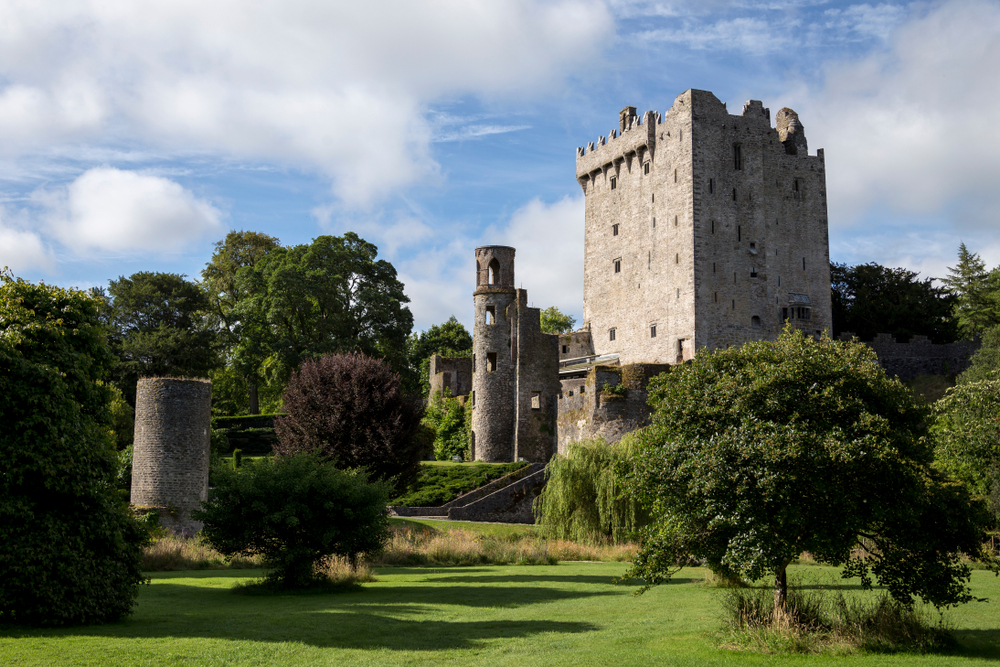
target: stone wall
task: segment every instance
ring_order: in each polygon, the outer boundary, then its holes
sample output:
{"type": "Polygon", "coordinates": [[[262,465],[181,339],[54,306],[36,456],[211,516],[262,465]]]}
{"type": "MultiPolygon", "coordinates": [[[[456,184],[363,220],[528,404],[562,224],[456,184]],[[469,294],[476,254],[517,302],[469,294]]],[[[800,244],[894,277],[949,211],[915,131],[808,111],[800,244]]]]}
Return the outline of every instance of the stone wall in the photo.
{"type": "Polygon", "coordinates": [[[182,534],[192,534],[201,529],[201,523],[191,520],[190,512],[207,499],[211,416],[211,381],[205,380],[162,378],[141,378],[137,386],[131,501],[134,506],[157,509],[163,527],[182,534]]]}
{"type": "Polygon", "coordinates": [[[560,391],[558,335],[543,333],[540,327],[540,309],[527,307],[527,292],[522,289],[517,289],[517,312],[515,349],[517,357],[517,406],[514,460],[525,460],[535,462],[546,462],[556,452],[556,423],[558,411],[558,395],[560,391]]]}
{"type": "Polygon", "coordinates": [[[559,360],[578,359],[594,355],[594,347],[591,332],[588,330],[579,330],[573,332],[559,335],[559,360]]]}
{"type": "MultiPolygon", "coordinates": [[[[897,376],[904,382],[925,374],[949,376],[960,373],[968,368],[973,354],[982,346],[980,341],[962,341],[946,344],[934,344],[925,336],[913,336],[908,343],[898,343],[892,335],[882,333],[870,342],[863,341],[875,351],[880,364],[888,374],[897,376]]],[[[844,332],[839,336],[839,340],[850,340],[856,338],[852,332],[844,332]]]]}
{"type": "Polygon", "coordinates": [[[468,395],[472,390],[472,379],[473,361],[471,357],[444,357],[440,355],[433,355],[430,360],[429,374],[430,394],[437,393],[442,396],[446,394],[455,397],[468,395]]]}
{"type": "Polygon", "coordinates": [[[558,452],[564,454],[570,443],[600,436],[610,443],[616,442],[627,433],[648,424],[651,411],[647,403],[647,386],[650,378],[670,369],[669,364],[636,364],[620,367],[595,365],[584,380],[576,379],[564,381],[562,395],[559,404],[558,427],[558,452]]]}
{"type": "Polygon", "coordinates": [[[640,118],[630,106],[622,111],[617,129],[577,152],[577,178],[585,194],[585,258],[583,326],[592,332],[595,355],[619,353],[621,363],[677,363],[692,357],[696,349],[723,347],[752,340],[777,338],[785,316],[797,327],[812,332],[830,328],[829,264],[824,157],[821,150],[809,157],[803,127],[793,110],[780,110],[777,129],[770,126],[770,112],[758,101],[748,102],[740,115],[734,115],[710,92],[690,90],[679,96],[664,116],[650,111],[640,118]]]}

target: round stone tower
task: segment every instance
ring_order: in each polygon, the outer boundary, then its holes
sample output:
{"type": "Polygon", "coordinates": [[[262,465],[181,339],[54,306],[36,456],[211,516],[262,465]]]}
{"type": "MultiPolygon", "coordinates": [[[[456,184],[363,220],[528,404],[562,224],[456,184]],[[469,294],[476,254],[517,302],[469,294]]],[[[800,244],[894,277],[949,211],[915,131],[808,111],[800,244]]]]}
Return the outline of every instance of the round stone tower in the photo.
{"type": "Polygon", "coordinates": [[[136,402],[131,501],[134,506],[154,508],[159,512],[160,525],[175,532],[190,535],[201,529],[202,524],[191,519],[190,512],[207,499],[211,418],[211,382],[206,380],[163,378],[143,378],[138,380],[136,402]]]}
{"type": "Polygon", "coordinates": [[[513,460],[513,447],[516,412],[515,390],[516,372],[515,356],[516,350],[510,318],[515,305],[514,261],[515,249],[507,246],[485,246],[475,249],[477,263],[476,288],[474,293],[473,376],[472,456],[474,460],[486,462],[509,462],[513,460]]]}

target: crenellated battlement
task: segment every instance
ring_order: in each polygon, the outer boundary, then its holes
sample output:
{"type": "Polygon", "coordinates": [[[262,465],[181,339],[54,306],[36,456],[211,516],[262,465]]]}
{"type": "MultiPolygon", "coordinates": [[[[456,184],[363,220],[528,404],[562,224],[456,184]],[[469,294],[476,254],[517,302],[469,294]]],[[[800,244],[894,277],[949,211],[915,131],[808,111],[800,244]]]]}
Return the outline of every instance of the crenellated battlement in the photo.
{"type": "Polygon", "coordinates": [[[599,136],[597,142],[591,142],[585,147],[577,147],[577,179],[585,178],[592,173],[602,171],[628,159],[630,155],[640,156],[655,147],[657,125],[660,121],[660,115],[654,111],[648,111],[641,117],[634,114],[634,107],[627,107],[623,110],[619,129],[612,129],[607,136],[599,136]],[[632,110],[632,114],[627,114],[628,110],[632,110]]]}

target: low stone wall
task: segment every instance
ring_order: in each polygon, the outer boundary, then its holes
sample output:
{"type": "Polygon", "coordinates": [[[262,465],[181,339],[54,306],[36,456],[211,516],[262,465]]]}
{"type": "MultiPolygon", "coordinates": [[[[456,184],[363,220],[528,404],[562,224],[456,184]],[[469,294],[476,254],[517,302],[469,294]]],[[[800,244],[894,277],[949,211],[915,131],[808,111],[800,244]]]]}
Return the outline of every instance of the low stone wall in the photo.
{"type": "MultiPolygon", "coordinates": [[[[925,336],[913,336],[908,343],[898,343],[892,334],[878,334],[873,341],[862,341],[874,350],[881,365],[888,374],[897,376],[900,380],[907,381],[926,374],[947,376],[961,373],[969,367],[971,357],[981,346],[980,340],[968,341],[961,341],[945,344],[934,344],[925,336]]],[[[850,340],[856,337],[852,332],[843,332],[838,338],[842,340],[850,340]]]]}

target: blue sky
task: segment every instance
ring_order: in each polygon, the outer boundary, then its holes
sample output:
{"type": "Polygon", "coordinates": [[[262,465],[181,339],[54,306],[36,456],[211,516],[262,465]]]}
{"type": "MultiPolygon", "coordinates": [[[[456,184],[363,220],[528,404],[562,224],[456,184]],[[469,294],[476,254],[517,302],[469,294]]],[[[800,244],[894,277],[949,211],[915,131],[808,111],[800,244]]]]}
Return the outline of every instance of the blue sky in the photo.
{"type": "Polygon", "coordinates": [[[904,3],[858,3],[810,0],[663,2],[639,0],[414,0],[354,2],[173,0],[167,3],[105,2],[29,3],[0,0],[0,264],[31,280],[85,288],[142,270],[169,271],[198,277],[216,242],[231,228],[266,232],[289,244],[307,243],[316,236],[354,231],[377,245],[405,282],[418,330],[452,316],[471,323],[474,246],[495,243],[517,247],[516,277],[536,306],[555,305],[579,318],[581,309],[583,201],[575,177],[575,149],[616,127],[618,111],[625,105],[664,112],[686,88],[710,89],[733,110],[752,97],[775,111],[786,105],[800,113],[811,149],[826,149],[832,260],[904,266],[927,276],[942,277],[963,240],[992,266],[1000,263],[1000,3],[975,0],[904,3]]]}

